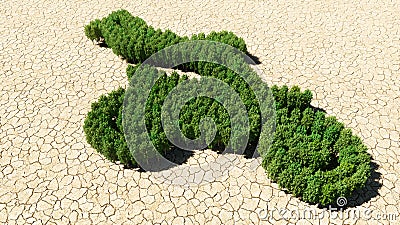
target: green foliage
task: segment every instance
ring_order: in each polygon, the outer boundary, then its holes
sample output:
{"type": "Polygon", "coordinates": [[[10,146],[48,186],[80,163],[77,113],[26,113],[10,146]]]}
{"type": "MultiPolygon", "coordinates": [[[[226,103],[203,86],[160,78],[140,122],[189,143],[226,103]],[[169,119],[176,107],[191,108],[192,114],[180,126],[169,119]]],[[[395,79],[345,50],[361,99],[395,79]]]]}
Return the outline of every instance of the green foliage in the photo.
{"type": "Polygon", "coordinates": [[[271,147],[263,156],[263,166],[267,171],[269,177],[295,195],[310,203],[319,203],[323,205],[334,203],[338,197],[347,197],[355,190],[362,187],[370,175],[370,157],[365,146],[358,137],[353,135],[350,129],[344,129],[344,125],[331,116],[327,117],[323,111],[314,112],[310,104],[312,96],[308,90],[303,92],[297,87],[293,87],[289,90],[286,86],[281,87],[273,86],[272,90],[275,98],[277,113],[277,126],[274,141],[271,147]]]}
{"type": "MultiPolygon", "coordinates": [[[[193,71],[204,77],[214,77],[224,82],[237,92],[248,113],[250,132],[248,146],[261,146],[258,150],[263,159],[262,165],[266,170],[270,178],[284,188],[307,202],[325,205],[335,202],[338,197],[347,197],[355,190],[364,186],[371,172],[369,155],[366,147],[361,140],[335,118],[315,109],[311,106],[312,94],[309,90],[301,91],[299,87],[275,86],[271,88],[275,102],[276,116],[276,130],[271,146],[267,150],[268,140],[261,136],[261,107],[249,85],[236,71],[243,71],[243,74],[255,74],[252,69],[243,66],[228,55],[221,57],[233,62],[234,71],[218,64],[203,61],[186,63],[178,67],[193,71]]],[[[158,51],[174,44],[191,40],[209,40],[225,43],[246,53],[247,49],[244,40],[227,31],[213,32],[207,35],[202,33],[189,37],[181,37],[168,30],[162,31],[147,25],[145,21],[138,17],[133,17],[127,10],[120,10],[111,13],[108,17],[90,22],[85,28],[85,34],[89,39],[98,41],[102,38],[116,55],[121,56],[131,62],[139,63],[135,66],[128,65],[126,71],[129,80],[135,79],[135,74],[140,64],[150,56],[158,51]]],[[[85,120],[84,129],[88,143],[111,161],[119,161],[126,166],[138,166],[127,146],[122,127],[122,107],[125,91],[120,88],[106,96],[102,96],[93,105],[85,120]]],[[[216,100],[204,96],[191,99],[185,104],[179,114],[179,126],[185,136],[190,139],[197,139],[200,135],[199,122],[206,117],[212,118],[216,125],[217,131],[215,138],[207,147],[216,150],[222,150],[231,139],[231,119],[226,109],[216,100]]],[[[138,144],[147,134],[159,153],[165,155],[173,146],[167,138],[161,122],[161,110],[165,100],[171,90],[181,82],[188,80],[187,76],[179,76],[176,72],[167,77],[165,72],[146,66],[140,73],[141,77],[156,72],[160,77],[152,88],[145,104],[145,124],[148,132],[139,135],[138,144]]],[[[152,157],[145,146],[137,145],[133,152],[148,158],[152,157]]],[[[198,49],[204,58],[213,53],[206,49],[198,49]]],[[[141,90],[136,90],[135,95],[142,95],[141,90]]],[[[134,124],[124,129],[135,129],[134,124]]]]}
{"type": "Polygon", "coordinates": [[[128,79],[132,79],[130,78],[135,74],[136,70],[140,67],[141,64],[138,64],[134,66],[129,64],[128,65],[126,71],[126,72],[128,79]]]}
{"type": "Polygon", "coordinates": [[[219,103],[214,100],[207,97],[197,97],[199,98],[194,98],[186,104],[185,104],[180,113],[180,125],[182,132],[187,138],[192,139],[196,139],[200,137],[200,131],[199,126],[201,119],[205,117],[209,117],[213,119],[217,126],[217,132],[215,137],[212,143],[207,147],[211,149],[220,150],[227,146],[230,138],[230,122],[229,115],[225,108],[219,103]]]}
{"type": "MultiPolygon", "coordinates": [[[[352,135],[351,130],[347,129],[333,117],[326,117],[324,113],[319,111],[314,112],[311,108],[307,92],[300,92],[296,89],[298,100],[294,105],[298,107],[307,107],[302,111],[298,108],[292,108],[287,107],[277,110],[277,125],[274,140],[271,147],[263,155],[263,166],[267,171],[270,178],[297,196],[308,202],[326,204],[333,203],[338,197],[351,195],[352,191],[362,188],[370,174],[370,158],[365,147],[357,136],[352,135]]],[[[121,122],[121,113],[124,89],[119,89],[108,96],[102,96],[98,102],[94,102],[85,122],[84,128],[88,142],[108,159],[131,165],[136,165],[129,151],[123,138],[121,122]]],[[[193,98],[193,99],[185,104],[180,113],[179,124],[183,134],[190,139],[198,138],[200,133],[199,126],[200,120],[206,116],[211,117],[217,124],[217,135],[208,148],[219,150],[225,146],[229,140],[230,119],[224,107],[214,100],[204,97],[193,98]]],[[[174,87],[182,81],[187,80],[186,76],[180,77],[175,73],[169,76],[160,71],[161,77],[153,87],[146,103],[146,127],[153,143],[157,150],[164,155],[173,146],[166,137],[161,125],[161,107],[169,92],[174,87]]],[[[286,93],[287,87],[275,88],[275,99],[279,102],[286,93]]],[[[133,67],[127,67],[128,74],[137,70],[133,67]]],[[[281,106],[289,106],[290,104],[280,101],[281,106]]]]}
{"type": "MultiPolygon", "coordinates": [[[[106,17],[100,20],[96,20],[91,22],[85,26],[85,33],[88,38],[92,40],[100,40],[102,37],[109,48],[110,47],[115,54],[124,58],[128,61],[134,63],[141,63],[155,53],[169,46],[182,42],[189,41],[188,37],[181,37],[169,30],[164,31],[164,32],[159,29],[155,29],[151,26],[147,25],[145,21],[141,18],[132,16],[127,10],[118,10],[113,12],[106,17]]],[[[247,48],[243,39],[238,37],[231,32],[225,31],[219,32],[212,32],[208,35],[201,34],[193,36],[192,40],[209,40],[224,43],[232,46],[247,54],[247,48]]]]}
{"type": "Polygon", "coordinates": [[[100,153],[103,155],[109,160],[114,162],[119,161],[123,164],[130,167],[136,166],[136,162],[132,157],[125,141],[121,123],[121,108],[123,101],[125,92],[123,88],[116,89],[118,90],[113,91],[107,95],[102,95],[97,102],[92,103],[91,110],[88,114],[84,122],[84,126],[83,126],[87,142],[100,153]]]}
{"type": "MultiPolygon", "coordinates": [[[[212,118],[216,125],[217,131],[216,135],[212,142],[207,147],[217,151],[224,149],[229,143],[231,136],[231,122],[229,114],[223,106],[215,100],[207,97],[197,97],[187,102],[181,109],[179,117],[179,125],[184,135],[190,139],[196,139],[200,137],[200,132],[199,125],[201,120],[207,117],[212,118]]],[[[152,89],[146,103],[146,126],[155,147],[161,152],[167,152],[172,146],[166,138],[161,122],[161,107],[164,103],[165,99],[171,90],[180,82],[187,80],[187,76],[179,77],[175,72],[170,76],[160,71],[162,74],[155,84],[152,89]]],[[[221,69],[219,73],[213,72],[209,74],[203,74],[203,76],[209,76],[218,78],[224,81],[228,84],[237,84],[233,88],[237,91],[244,104],[249,111],[249,119],[250,131],[249,144],[257,144],[258,137],[260,132],[260,112],[258,108],[258,103],[253,92],[249,91],[249,87],[241,77],[237,76],[228,82],[232,75],[230,70],[225,69],[221,69]]],[[[132,66],[128,66],[127,71],[128,77],[132,78],[134,73],[137,71],[137,67],[132,66]]],[[[141,70],[137,76],[146,76],[146,71],[141,70]]]]}
{"type": "Polygon", "coordinates": [[[218,32],[212,31],[210,34],[206,35],[203,33],[192,35],[191,40],[205,40],[219,42],[229,45],[245,53],[247,53],[247,47],[244,40],[243,39],[238,37],[232,32],[224,31],[218,32]]]}
{"type": "Polygon", "coordinates": [[[97,20],[92,21],[87,25],[84,27],[85,31],[85,35],[91,40],[99,41],[102,36],[101,29],[101,22],[99,19],[95,19],[97,20]]]}
{"type": "MultiPolygon", "coordinates": [[[[152,88],[149,96],[146,103],[146,114],[145,118],[147,131],[150,135],[150,138],[157,151],[164,155],[168,151],[171,149],[172,145],[167,138],[164,132],[161,120],[161,110],[164,102],[170,91],[176,86],[183,81],[187,80],[187,76],[181,78],[175,71],[169,76],[163,71],[158,71],[161,75],[152,88]]],[[[146,69],[140,72],[146,73],[146,69]]]]}

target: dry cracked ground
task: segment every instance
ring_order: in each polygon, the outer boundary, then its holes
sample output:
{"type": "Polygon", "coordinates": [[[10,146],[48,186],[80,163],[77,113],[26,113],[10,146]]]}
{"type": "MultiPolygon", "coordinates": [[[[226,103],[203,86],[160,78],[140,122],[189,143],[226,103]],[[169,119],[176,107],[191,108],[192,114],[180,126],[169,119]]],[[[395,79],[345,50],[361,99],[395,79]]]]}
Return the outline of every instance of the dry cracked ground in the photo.
{"type": "MultiPolygon", "coordinates": [[[[399,118],[400,108],[400,2],[395,0],[283,0],[273,1],[245,0],[137,1],[88,1],[2,0],[0,4],[0,147],[0,224],[13,224],[271,224],[399,224],[400,166],[399,118]],[[169,29],[181,35],[222,30],[229,30],[244,38],[251,54],[259,57],[265,80],[272,84],[299,85],[303,88],[309,88],[314,94],[313,104],[336,116],[365,141],[377,167],[376,172],[366,188],[349,199],[350,207],[343,212],[356,209],[362,212],[369,209],[369,218],[346,218],[305,203],[281,190],[267,178],[263,168],[247,166],[251,161],[237,156],[226,177],[201,186],[184,187],[163,183],[152,173],[125,169],[106,160],[86,143],[82,125],[91,103],[100,96],[126,84],[125,63],[108,49],[96,46],[84,36],[83,26],[94,19],[103,17],[119,8],[124,8],[143,19],[156,28],[169,29]],[[313,210],[324,215],[316,218],[281,215],[271,209],[286,209],[292,211],[313,210]]],[[[204,152],[192,160],[213,160],[212,154],[204,152]]]]}

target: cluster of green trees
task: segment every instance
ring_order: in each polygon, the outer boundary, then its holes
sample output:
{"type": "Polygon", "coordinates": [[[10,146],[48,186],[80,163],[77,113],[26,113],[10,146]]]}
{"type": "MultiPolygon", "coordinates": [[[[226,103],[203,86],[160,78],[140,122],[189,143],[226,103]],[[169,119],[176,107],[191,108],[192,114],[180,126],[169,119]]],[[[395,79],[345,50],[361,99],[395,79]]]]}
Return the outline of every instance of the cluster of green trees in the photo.
{"type": "Polygon", "coordinates": [[[100,153],[112,162],[119,161],[127,167],[136,167],[137,163],[133,158],[127,146],[124,135],[122,124],[122,108],[125,90],[121,87],[106,95],[101,95],[98,101],[91,103],[91,110],[86,117],[83,128],[86,135],[87,142],[100,153]]]}
{"type": "Polygon", "coordinates": [[[273,144],[263,155],[263,166],[267,171],[270,178],[275,181],[282,187],[287,189],[296,196],[301,197],[305,201],[325,205],[335,202],[338,197],[348,196],[355,190],[364,186],[370,174],[370,156],[367,152],[367,148],[357,136],[353,135],[350,129],[345,129],[343,124],[337,121],[335,117],[327,115],[323,112],[312,108],[310,104],[312,97],[311,91],[301,92],[298,87],[293,87],[289,90],[286,86],[279,88],[275,86],[272,89],[275,97],[277,109],[277,125],[273,144]]]}
{"type": "MultiPolygon", "coordinates": [[[[205,97],[200,97],[191,99],[182,109],[182,118],[187,118],[180,121],[183,132],[188,131],[185,135],[186,136],[193,139],[199,137],[199,132],[198,123],[202,117],[207,116],[215,119],[219,129],[214,144],[208,147],[214,146],[225,147],[229,140],[230,128],[228,125],[230,122],[228,113],[218,101],[205,97]],[[223,142],[226,145],[222,145],[223,142]]],[[[249,144],[256,144],[260,132],[261,122],[259,104],[254,93],[244,79],[231,70],[223,66],[215,64],[214,70],[201,70],[200,75],[206,77],[211,77],[216,78],[226,83],[238,93],[242,101],[248,112],[250,129],[249,140],[249,144]]],[[[171,87],[170,81],[163,75],[160,79],[166,84],[161,84],[157,82],[153,89],[162,90],[162,96],[161,93],[158,97],[160,101],[156,104],[161,104],[171,89],[170,87],[167,92],[164,86],[171,87]]],[[[127,76],[132,77],[138,66],[127,65],[127,76]]],[[[161,114],[157,114],[151,119],[157,119],[161,114]]],[[[149,101],[153,100],[153,96],[149,96],[149,101]]],[[[174,83],[172,86],[175,87],[174,83]]]]}
{"type": "MultiPolygon", "coordinates": [[[[165,106],[164,102],[171,90],[183,81],[188,81],[192,83],[197,83],[202,82],[195,79],[188,80],[187,75],[180,76],[175,72],[168,76],[161,70],[156,70],[153,66],[145,65],[139,71],[137,66],[128,65],[127,69],[127,75],[132,83],[142,82],[139,77],[153,77],[153,73],[158,73],[158,79],[152,87],[149,95],[146,101],[146,115],[145,113],[146,128],[149,134],[151,140],[157,151],[163,154],[172,149],[173,144],[168,141],[161,120],[162,110],[162,106],[165,106]]],[[[193,97],[193,98],[184,104],[179,113],[179,127],[185,137],[193,140],[200,138],[201,134],[199,125],[202,119],[207,117],[212,118],[216,125],[216,133],[212,142],[207,145],[207,148],[218,151],[224,150],[232,139],[231,135],[232,129],[230,116],[228,112],[221,103],[214,99],[204,96],[193,97]]],[[[236,91],[248,114],[248,123],[250,131],[246,130],[249,134],[249,139],[245,147],[252,145],[257,145],[261,125],[260,112],[255,95],[243,78],[237,75],[232,71],[224,67],[224,69],[217,70],[203,75],[205,77],[212,77],[225,82],[228,86],[236,91]]],[[[243,141],[240,137],[244,128],[239,126],[235,131],[237,142],[232,142],[234,152],[237,148],[238,142],[243,141]]],[[[212,84],[209,88],[204,87],[209,93],[213,92],[212,88],[216,86],[212,84]]],[[[134,115],[135,107],[126,114],[134,115]]],[[[166,108],[172,109],[178,106],[172,105],[166,108]]],[[[192,90],[185,90],[185,94],[191,93],[192,90]]],[[[141,93],[136,92],[131,94],[136,96],[141,93]]],[[[136,128],[129,127],[131,132],[136,128]]],[[[238,110],[232,110],[235,114],[238,110]]],[[[230,99],[228,97],[223,99],[230,99]]],[[[230,106],[235,105],[231,103],[230,106]]]]}
{"type": "MultiPolygon", "coordinates": [[[[169,46],[182,42],[188,41],[191,39],[185,36],[181,37],[169,30],[163,31],[159,29],[155,29],[151,26],[147,25],[145,21],[141,18],[132,16],[127,10],[119,10],[113,12],[108,16],[100,20],[96,19],[85,26],[85,34],[89,39],[98,41],[103,40],[108,47],[110,47],[115,54],[124,58],[128,61],[134,63],[141,63],[153,54],[169,46]]],[[[247,52],[246,44],[243,39],[238,37],[231,32],[223,31],[221,32],[212,32],[208,35],[201,33],[192,37],[193,40],[206,40],[219,42],[227,44],[236,48],[243,52],[247,52]]]]}
{"type": "MultiPolygon", "coordinates": [[[[259,146],[258,150],[263,160],[262,166],[266,169],[268,176],[290,192],[308,202],[326,205],[334,202],[339,196],[347,197],[355,190],[364,186],[370,174],[370,157],[362,141],[333,117],[314,109],[311,105],[312,94],[310,90],[301,91],[299,87],[275,86],[271,88],[276,110],[276,131],[270,148],[263,147],[267,141],[261,135],[261,107],[248,83],[234,71],[216,63],[208,62],[189,62],[176,67],[183,69],[193,71],[204,77],[212,77],[222,81],[237,92],[247,111],[249,122],[249,146],[259,146]]],[[[84,28],[88,39],[100,41],[102,38],[115,54],[122,56],[131,62],[142,63],[152,54],[171,45],[191,40],[210,40],[225,43],[246,52],[244,40],[229,32],[213,32],[208,35],[201,34],[193,35],[191,39],[184,37],[180,37],[169,31],[162,32],[149,26],[141,19],[133,16],[125,10],[119,10],[100,20],[94,20],[84,28]]],[[[138,166],[126,143],[122,122],[122,113],[125,90],[121,88],[106,95],[102,95],[98,101],[92,104],[92,109],[85,119],[84,130],[89,144],[111,161],[119,161],[130,168],[138,166]]],[[[179,84],[189,80],[187,76],[180,76],[175,72],[169,75],[148,65],[138,71],[140,63],[135,66],[127,65],[127,76],[131,81],[140,73],[157,73],[160,77],[152,87],[145,104],[145,123],[147,134],[159,153],[164,155],[174,146],[167,138],[161,121],[162,107],[170,91],[179,84]]],[[[179,126],[184,136],[193,140],[200,136],[199,122],[206,117],[212,118],[216,125],[217,131],[214,140],[206,147],[218,151],[227,146],[231,138],[231,119],[227,110],[217,101],[208,97],[200,96],[187,101],[179,113],[179,126]]],[[[237,63],[235,69],[247,74],[255,75],[251,68],[237,63]]],[[[227,54],[225,58],[231,59],[231,55],[227,54]]]]}

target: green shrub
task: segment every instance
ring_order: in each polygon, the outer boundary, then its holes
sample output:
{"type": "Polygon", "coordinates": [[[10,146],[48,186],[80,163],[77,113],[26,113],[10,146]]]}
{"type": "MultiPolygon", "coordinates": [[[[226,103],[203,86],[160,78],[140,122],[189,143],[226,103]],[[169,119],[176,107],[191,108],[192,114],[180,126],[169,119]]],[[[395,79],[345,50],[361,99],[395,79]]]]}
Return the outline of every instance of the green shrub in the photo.
{"type": "MultiPolygon", "coordinates": [[[[212,142],[207,147],[217,151],[223,150],[229,143],[231,136],[231,123],[229,115],[225,108],[221,104],[215,100],[207,97],[197,97],[187,102],[180,111],[179,120],[179,126],[185,136],[190,139],[196,139],[200,137],[200,132],[199,125],[201,120],[206,117],[212,118],[215,122],[217,126],[217,132],[215,137],[212,142]]],[[[175,73],[168,77],[165,72],[159,71],[160,77],[152,87],[150,94],[146,102],[146,125],[151,137],[156,137],[151,140],[159,152],[167,152],[172,146],[166,138],[161,122],[161,107],[164,103],[165,99],[171,90],[180,82],[187,79],[187,76],[180,77],[175,73]]],[[[239,75],[228,81],[232,76],[231,71],[227,69],[220,69],[219,73],[213,72],[210,74],[202,74],[205,76],[217,77],[229,84],[236,84],[232,87],[238,92],[247,109],[250,109],[249,114],[250,135],[248,145],[253,144],[257,144],[258,137],[260,132],[260,112],[258,108],[258,103],[253,92],[249,90],[247,83],[239,75]]],[[[137,72],[137,66],[128,66],[127,71],[127,76],[132,79],[133,73],[138,72],[135,77],[147,77],[151,73],[155,73],[155,70],[150,70],[148,65],[144,65],[144,68],[137,72]]]]}
{"type": "Polygon", "coordinates": [[[138,64],[134,66],[129,64],[128,65],[126,71],[126,73],[129,80],[133,75],[134,75],[136,71],[140,66],[142,64],[138,64]]]}
{"type": "Polygon", "coordinates": [[[310,103],[312,97],[309,91],[300,92],[300,88],[294,87],[289,90],[286,86],[279,88],[275,86],[272,89],[276,102],[277,110],[277,125],[273,145],[263,156],[263,166],[267,171],[269,177],[295,195],[310,203],[319,203],[323,205],[334,203],[338,197],[347,197],[355,190],[362,187],[370,175],[370,157],[365,146],[358,137],[353,135],[350,129],[344,129],[344,125],[331,116],[327,117],[323,111],[312,111],[310,103]]]}
{"type": "MultiPolygon", "coordinates": [[[[296,107],[308,107],[302,111],[298,108],[291,109],[288,107],[277,110],[277,125],[274,140],[270,149],[261,149],[263,160],[262,164],[271,179],[305,201],[313,203],[329,204],[334,202],[337,198],[343,196],[348,197],[353,191],[362,187],[370,175],[370,158],[365,147],[360,140],[333,117],[327,117],[321,111],[315,112],[310,108],[307,92],[299,92],[299,88],[292,88],[297,92],[296,96],[300,99],[295,103],[296,107]]],[[[101,96],[98,102],[92,103],[92,110],[88,115],[85,121],[84,130],[89,144],[111,161],[119,161],[128,166],[137,166],[124,140],[121,123],[121,114],[124,90],[120,88],[106,96],[101,96]]],[[[217,150],[226,145],[229,140],[230,121],[226,111],[219,103],[206,97],[199,97],[193,99],[185,104],[180,113],[179,124],[183,134],[190,139],[199,138],[199,121],[205,116],[209,116],[216,122],[218,131],[216,137],[208,147],[217,150]]],[[[188,80],[186,76],[180,77],[175,73],[168,77],[163,71],[157,71],[162,74],[153,87],[146,103],[146,126],[151,140],[158,151],[163,155],[173,147],[165,135],[161,123],[161,107],[170,90],[184,80],[188,80]]],[[[277,102],[285,93],[288,88],[284,86],[280,88],[274,86],[277,102]]],[[[132,66],[127,69],[128,73],[132,73],[137,70],[132,66]]],[[[281,105],[291,105],[281,101],[281,105]]],[[[149,73],[145,69],[143,73],[149,73]]]]}
{"type": "Polygon", "coordinates": [[[121,123],[121,113],[124,96],[124,88],[120,88],[114,91],[113,91],[107,95],[102,95],[97,102],[92,103],[91,110],[88,114],[84,122],[84,126],[83,126],[87,142],[100,153],[106,157],[109,160],[114,162],[119,161],[123,164],[129,167],[136,166],[136,162],[132,157],[128,148],[127,148],[121,123]]]}
{"type": "Polygon", "coordinates": [[[84,29],[85,29],[85,34],[88,38],[89,39],[93,41],[93,40],[98,41],[102,38],[101,27],[101,22],[99,19],[95,19],[97,20],[92,21],[87,25],[86,25],[84,29]]]}
{"type": "MultiPolygon", "coordinates": [[[[91,22],[85,26],[85,35],[91,40],[100,40],[100,38],[104,38],[104,42],[110,47],[115,54],[124,58],[130,62],[135,63],[141,63],[155,53],[169,46],[182,42],[189,41],[189,37],[181,37],[169,30],[163,32],[159,29],[155,30],[152,26],[148,26],[144,20],[138,17],[134,17],[127,10],[119,10],[113,12],[106,17],[100,20],[96,20],[91,22]]],[[[192,36],[192,40],[209,40],[224,43],[232,46],[247,54],[247,48],[243,39],[238,37],[231,32],[222,31],[220,32],[212,32],[208,35],[201,34],[192,36]]]]}
{"type": "Polygon", "coordinates": [[[218,32],[212,31],[210,34],[206,35],[203,33],[192,35],[191,39],[189,40],[205,40],[219,42],[229,45],[245,53],[249,53],[247,51],[247,47],[244,40],[243,39],[238,37],[232,32],[224,31],[218,32]]]}
{"type": "MultiPolygon", "coordinates": [[[[262,165],[271,179],[295,195],[310,203],[331,204],[339,197],[347,197],[355,190],[364,186],[371,172],[369,155],[363,142],[333,116],[327,117],[323,111],[316,111],[310,104],[313,95],[310,90],[301,91],[299,87],[275,86],[271,88],[275,102],[276,116],[276,129],[271,146],[267,148],[270,139],[261,136],[261,106],[246,81],[232,70],[214,63],[201,61],[186,63],[177,67],[194,71],[204,77],[214,77],[224,82],[237,92],[248,113],[250,128],[248,146],[260,146],[258,150],[263,160],[262,165]]],[[[245,42],[229,31],[212,32],[208,35],[202,33],[189,37],[181,37],[168,30],[163,32],[147,25],[142,19],[133,16],[125,10],[119,10],[100,20],[93,21],[85,27],[85,35],[92,40],[104,40],[114,53],[136,63],[141,63],[154,53],[174,44],[191,40],[208,40],[221,42],[232,46],[247,53],[245,42]]],[[[85,120],[84,129],[88,143],[111,161],[119,161],[126,166],[137,166],[125,141],[122,123],[122,108],[125,91],[121,88],[105,96],[101,96],[98,102],[92,103],[92,109],[85,120]]],[[[139,72],[142,78],[152,74],[158,74],[160,78],[156,82],[145,102],[145,122],[147,133],[139,134],[136,141],[138,145],[133,144],[133,153],[142,155],[149,159],[153,156],[139,143],[147,134],[158,152],[165,155],[173,146],[167,138],[161,122],[161,110],[168,93],[181,82],[188,80],[187,76],[179,76],[176,72],[168,76],[163,72],[146,65],[139,72]]],[[[215,121],[217,130],[216,137],[207,147],[216,150],[224,149],[232,137],[229,114],[221,104],[209,97],[196,97],[185,104],[179,114],[179,126],[185,136],[190,139],[197,139],[200,135],[199,123],[205,117],[210,117],[215,121]]],[[[129,81],[135,82],[135,74],[140,64],[133,66],[129,65],[126,70],[129,81]]],[[[232,67],[246,74],[255,75],[253,69],[234,62],[232,67]]],[[[208,49],[198,49],[204,58],[213,53],[208,49]]],[[[225,60],[237,61],[228,54],[221,57],[225,60]]],[[[124,128],[130,131],[135,129],[134,124],[124,128]]],[[[142,95],[141,90],[134,90],[134,95],[142,95]]],[[[136,105],[129,112],[134,114],[136,105]]]]}

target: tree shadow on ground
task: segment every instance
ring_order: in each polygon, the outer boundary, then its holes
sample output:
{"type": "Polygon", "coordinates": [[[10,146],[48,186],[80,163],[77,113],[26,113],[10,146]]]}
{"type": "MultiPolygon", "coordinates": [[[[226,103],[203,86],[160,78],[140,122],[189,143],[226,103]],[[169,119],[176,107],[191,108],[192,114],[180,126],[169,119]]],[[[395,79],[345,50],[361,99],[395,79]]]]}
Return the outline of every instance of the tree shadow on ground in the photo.
{"type": "MultiPolygon", "coordinates": [[[[251,65],[257,65],[261,64],[260,58],[256,56],[249,53],[246,53],[246,55],[251,59],[246,58],[243,60],[247,63],[251,65]]],[[[104,40],[99,41],[94,43],[100,47],[105,48],[109,48],[107,44],[106,44],[104,40]]],[[[174,69],[179,69],[183,71],[181,72],[194,72],[192,71],[184,68],[178,67],[174,69]]],[[[123,58],[121,59],[125,60],[128,63],[132,64],[136,64],[137,62],[123,58]]]]}
{"type": "Polygon", "coordinates": [[[108,48],[108,45],[104,42],[98,42],[97,44],[99,47],[108,48]]]}
{"type": "Polygon", "coordinates": [[[243,153],[244,158],[249,159],[256,158],[260,157],[260,155],[258,151],[256,149],[257,145],[248,144],[246,148],[243,153]]]}
{"type": "Polygon", "coordinates": [[[178,165],[180,165],[186,163],[190,157],[194,155],[194,152],[192,151],[187,151],[176,147],[166,154],[165,158],[170,161],[178,165]]]}
{"type": "Polygon", "coordinates": [[[245,62],[251,65],[257,65],[261,64],[261,62],[259,58],[259,57],[256,56],[249,53],[245,54],[252,60],[245,59],[245,62]]]}
{"type": "Polygon", "coordinates": [[[310,105],[310,108],[315,112],[313,113],[318,112],[322,112],[327,113],[325,109],[317,107],[310,105]]]}
{"type": "MultiPolygon", "coordinates": [[[[194,151],[189,151],[174,147],[163,156],[165,159],[173,163],[167,164],[161,163],[156,159],[152,160],[147,164],[151,165],[151,172],[159,172],[161,171],[170,169],[176,166],[182,165],[186,163],[190,157],[194,155],[194,151]]],[[[147,170],[142,169],[144,168],[139,167],[138,171],[141,172],[146,172],[147,170]]]]}
{"type": "Polygon", "coordinates": [[[373,198],[379,195],[378,191],[382,186],[383,185],[379,182],[381,178],[381,173],[376,170],[380,167],[377,163],[373,162],[371,162],[371,175],[369,179],[368,179],[364,188],[357,190],[347,199],[349,203],[344,207],[355,207],[367,202],[373,198]]]}

